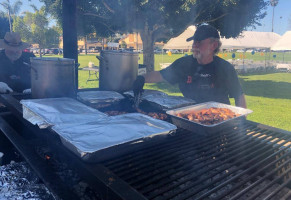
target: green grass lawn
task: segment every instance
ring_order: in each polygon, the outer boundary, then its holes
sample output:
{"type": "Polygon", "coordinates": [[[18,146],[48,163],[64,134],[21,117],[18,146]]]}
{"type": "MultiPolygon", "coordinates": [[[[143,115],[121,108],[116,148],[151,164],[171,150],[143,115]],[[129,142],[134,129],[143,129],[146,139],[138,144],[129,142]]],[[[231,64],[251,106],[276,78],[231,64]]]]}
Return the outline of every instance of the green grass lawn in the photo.
{"type": "MultiPolygon", "coordinates": [[[[255,111],[247,117],[249,120],[286,130],[291,131],[291,73],[273,73],[271,74],[251,75],[239,76],[243,88],[246,95],[247,104],[248,108],[255,111]]],[[[156,84],[146,84],[145,88],[159,90],[163,91],[171,95],[182,96],[182,95],[177,87],[166,83],[160,83],[156,84]]],[[[171,57],[166,54],[159,54],[155,56],[155,70],[160,70],[160,63],[170,63],[185,54],[173,54],[171,57]]],[[[98,81],[94,81],[86,83],[88,76],[88,71],[79,71],[79,88],[95,88],[99,87],[98,81]]],[[[80,68],[87,66],[89,61],[94,62],[94,64],[98,66],[99,62],[95,55],[79,55],[80,68]]],[[[284,58],[286,60],[291,60],[291,53],[285,53],[284,58]]],[[[142,54],[140,54],[139,64],[142,64],[143,60],[142,54]]],[[[254,54],[258,57],[253,59],[262,59],[263,56],[254,54]]],[[[277,57],[282,58],[282,53],[277,53],[277,57]]],[[[234,104],[233,99],[231,104],[234,104]]],[[[249,56],[254,56],[250,54],[249,56]]]]}
{"type": "Polygon", "coordinates": [[[244,76],[240,76],[241,83],[246,95],[246,97],[248,108],[254,111],[248,118],[250,120],[286,130],[291,131],[291,73],[272,73],[274,74],[252,75],[244,76]]]}

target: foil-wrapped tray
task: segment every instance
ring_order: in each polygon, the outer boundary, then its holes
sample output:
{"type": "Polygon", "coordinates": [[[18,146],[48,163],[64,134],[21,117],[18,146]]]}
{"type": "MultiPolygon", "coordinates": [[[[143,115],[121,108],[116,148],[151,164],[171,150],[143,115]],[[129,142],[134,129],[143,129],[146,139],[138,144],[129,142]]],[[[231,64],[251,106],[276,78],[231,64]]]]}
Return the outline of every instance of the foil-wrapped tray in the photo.
{"type": "Polygon", "coordinates": [[[245,118],[245,116],[253,112],[252,110],[247,109],[216,102],[207,102],[203,103],[171,110],[168,110],[166,113],[171,117],[173,124],[174,124],[178,127],[189,130],[195,133],[204,134],[210,134],[221,131],[226,128],[229,127],[239,125],[244,122],[245,118]],[[234,113],[239,114],[239,116],[223,121],[222,122],[210,125],[207,125],[199,123],[183,118],[176,116],[179,114],[186,114],[195,112],[199,111],[203,109],[208,109],[212,107],[217,108],[227,108],[234,112],[234,113]]]}
{"type": "MultiPolygon", "coordinates": [[[[150,96],[167,96],[167,94],[163,92],[156,90],[147,90],[147,89],[143,91],[143,95],[142,95],[143,97],[150,96]]],[[[132,97],[133,99],[134,95],[133,91],[127,91],[123,93],[125,96],[132,97]]]]}
{"type": "MultiPolygon", "coordinates": [[[[142,99],[148,101],[154,107],[155,107],[160,110],[168,110],[182,107],[192,105],[196,103],[194,100],[187,98],[179,96],[171,96],[167,94],[160,91],[152,90],[145,90],[141,97],[142,99]]],[[[128,91],[123,94],[131,97],[133,97],[133,93],[132,91],[128,91]]]]}
{"type": "Polygon", "coordinates": [[[167,110],[178,108],[195,104],[196,103],[194,100],[179,96],[171,96],[169,95],[164,97],[160,96],[148,96],[144,98],[146,100],[152,103],[153,104],[157,104],[153,106],[160,107],[160,109],[167,110]]]}
{"type": "Polygon", "coordinates": [[[64,145],[84,161],[89,162],[97,162],[115,157],[139,147],[143,146],[146,142],[155,138],[163,137],[174,131],[177,127],[170,123],[160,120],[155,119],[145,115],[137,113],[130,113],[121,115],[109,117],[103,120],[79,124],[59,124],[51,128],[53,129],[60,137],[64,145]]]}
{"type": "Polygon", "coordinates": [[[93,104],[98,103],[112,103],[124,99],[125,97],[119,93],[114,91],[83,91],[77,93],[77,97],[79,100],[93,104]]]}
{"type": "Polygon", "coordinates": [[[23,117],[30,122],[35,125],[37,125],[41,128],[47,128],[47,127],[59,124],[72,124],[92,121],[96,121],[108,117],[107,115],[78,101],[74,99],[68,98],[48,98],[46,99],[33,99],[21,100],[20,102],[23,108],[23,117]]]}

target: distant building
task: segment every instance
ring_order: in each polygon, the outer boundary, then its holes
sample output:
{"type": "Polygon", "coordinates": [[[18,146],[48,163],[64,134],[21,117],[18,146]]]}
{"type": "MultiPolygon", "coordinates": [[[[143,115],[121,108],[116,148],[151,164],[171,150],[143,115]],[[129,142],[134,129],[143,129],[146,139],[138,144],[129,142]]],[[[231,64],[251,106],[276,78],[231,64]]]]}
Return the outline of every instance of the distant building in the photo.
{"type": "MultiPolygon", "coordinates": [[[[120,38],[119,42],[120,47],[124,41],[127,46],[126,48],[132,48],[138,50],[143,49],[143,44],[139,33],[134,33],[126,35],[121,39],[120,38]]],[[[163,42],[156,42],[155,45],[155,47],[157,47],[161,49],[162,49],[162,48],[164,44],[163,42]]]]}
{"type": "Polygon", "coordinates": [[[125,35],[122,39],[119,40],[119,45],[121,46],[123,42],[126,44],[126,48],[141,49],[143,49],[142,42],[140,35],[141,34],[136,33],[132,33],[132,34],[125,35]]]}
{"type": "Polygon", "coordinates": [[[36,44],[31,44],[31,48],[38,49],[39,48],[39,44],[35,43],[36,44]]]}
{"type": "MultiPolygon", "coordinates": [[[[99,49],[101,50],[103,45],[102,42],[96,41],[98,40],[91,39],[87,39],[87,49],[99,49]]],[[[78,49],[85,49],[85,47],[86,39],[84,38],[78,40],[78,49]]],[[[60,37],[59,48],[63,48],[63,39],[64,38],[60,37]]]]}

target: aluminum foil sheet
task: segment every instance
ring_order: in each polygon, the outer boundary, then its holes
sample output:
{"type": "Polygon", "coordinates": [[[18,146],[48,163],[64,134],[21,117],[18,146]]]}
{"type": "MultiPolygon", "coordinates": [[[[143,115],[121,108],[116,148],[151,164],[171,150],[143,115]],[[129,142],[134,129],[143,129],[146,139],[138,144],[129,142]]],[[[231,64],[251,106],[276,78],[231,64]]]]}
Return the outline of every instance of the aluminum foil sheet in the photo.
{"type": "Polygon", "coordinates": [[[113,91],[86,91],[82,92],[78,92],[77,95],[78,99],[79,99],[86,102],[93,103],[111,103],[124,99],[124,96],[117,92],[113,91]]]}
{"type": "MultiPolygon", "coordinates": [[[[143,94],[142,95],[143,99],[144,98],[148,96],[169,96],[165,93],[160,91],[154,90],[144,90],[143,94]]],[[[134,97],[134,95],[133,91],[126,91],[128,92],[124,92],[123,94],[131,97],[134,97]]]]}
{"type": "Polygon", "coordinates": [[[194,100],[179,96],[159,96],[149,95],[145,97],[144,98],[144,99],[150,102],[156,103],[162,107],[162,109],[172,109],[181,107],[195,104],[195,102],[194,100]]]}
{"type": "MultiPolygon", "coordinates": [[[[178,108],[181,107],[192,105],[196,103],[194,100],[179,96],[171,96],[167,94],[160,91],[152,90],[145,90],[143,94],[142,95],[142,100],[146,100],[153,103],[158,105],[160,109],[165,109],[165,110],[178,108]]],[[[134,97],[133,96],[133,91],[129,91],[124,93],[126,95],[134,97]]]]}
{"type": "Polygon", "coordinates": [[[115,116],[113,116],[97,122],[91,122],[80,124],[69,125],[65,124],[60,124],[51,128],[60,135],[63,142],[65,146],[66,146],[79,156],[82,157],[88,154],[117,145],[125,143],[132,141],[141,140],[147,137],[152,137],[156,135],[167,134],[176,129],[177,127],[170,123],[160,120],[149,117],[149,116],[138,113],[131,113],[115,116]]]}
{"type": "Polygon", "coordinates": [[[50,200],[56,199],[51,195],[49,191],[44,184],[40,184],[37,176],[33,172],[30,168],[27,163],[23,162],[18,163],[12,162],[9,165],[0,166],[0,200],[7,200],[11,199],[20,200],[26,199],[35,200],[39,200],[43,199],[50,200]]]}
{"type": "Polygon", "coordinates": [[[107,115],[97,110],[83,104],[76,100],[69,98],[49,98],[45,99],[37,99],[21,100],[20,102],[23,107],[23,117],[30,122],[35,125],[37,124],[40,128],[46,128],[58,124],[66,124],[70,123],[70,124],[86,122],[92,121],[96,121],[108,117],[107,115]]]}

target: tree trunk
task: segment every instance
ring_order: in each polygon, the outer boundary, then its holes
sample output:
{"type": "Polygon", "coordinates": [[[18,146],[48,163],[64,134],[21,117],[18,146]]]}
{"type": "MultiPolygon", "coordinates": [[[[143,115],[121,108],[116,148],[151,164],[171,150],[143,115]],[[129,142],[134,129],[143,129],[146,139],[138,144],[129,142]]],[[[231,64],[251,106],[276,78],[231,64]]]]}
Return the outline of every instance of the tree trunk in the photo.
{"type": "Polygon", "coordinates": [[[154,70],[154,42],[153,31],[149,30],[148,27],[144,27],[146,28],[140,32],[141,37],[143,45],[143,64],[147,66],[146,67],[147,72],[155,71],[154,70]]]}
{"type": "Polygon", "coordinates": [[[8,16],[9,22],[10,32],[12,32],[12,26],[11,19],[10,6],[8,9],[8,16]]]}
{"type": "Polygon", "coordinates": [[[85,36],[84,39],[85,53],[86,56],[87,54],[87,36],[85,36]]]}
{"type": "Polygon", "coordinates": [[[39,56],[42,57],[42,51],[41,53],[42,48],[39,47],[39,56]]]}

